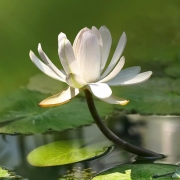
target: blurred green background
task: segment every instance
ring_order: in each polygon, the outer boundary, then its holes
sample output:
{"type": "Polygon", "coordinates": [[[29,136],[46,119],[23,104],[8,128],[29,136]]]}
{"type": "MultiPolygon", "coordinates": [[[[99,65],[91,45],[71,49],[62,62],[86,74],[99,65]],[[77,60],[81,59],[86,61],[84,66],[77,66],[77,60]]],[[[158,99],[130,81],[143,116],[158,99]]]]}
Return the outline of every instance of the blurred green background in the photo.
{"type": "Polygon", "coordinates": [[[164,62],[168,67],[174,61],[179,59],[180,47],[180,0],[153,0],[149,1],[139,0],[133,1],[121,0],[117,1],[107,0],[54,0],[0,0],[0,86],[0,96],[18,88],[19,86],[27,84],[30,77],[40,72],[29,59],[29,51],[31,48],[37,55],[37,46],[40,41],[44,50],[53,62],[61,69],[58,57],[57,50],[57,37],[60,32],[64,32],[72,43],[80,28],[89,27],[93,25],[99,28],[102,25],[106,25],[111,32],[113,40],[112,53],[123,31],[125,31],[128,39],[124,54],[126,58],[126,62],[125,67],[136,65],[140,65],[143,71],[150,70],[162,71],[161,66],[158,64],[164,62]],[[153,64],[152,66],[148,64],[153,64]]]}

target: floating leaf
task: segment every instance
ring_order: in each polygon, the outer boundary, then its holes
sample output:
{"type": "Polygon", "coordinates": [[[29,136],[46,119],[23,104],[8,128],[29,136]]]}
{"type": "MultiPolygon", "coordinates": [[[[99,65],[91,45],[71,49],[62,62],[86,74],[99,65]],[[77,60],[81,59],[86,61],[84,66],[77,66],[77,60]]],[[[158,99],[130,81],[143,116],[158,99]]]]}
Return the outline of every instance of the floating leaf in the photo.
{"type": "MultiPolygon", "coordinates": [[[[178,167],[175,165],[157,164],[126,164],[124,165],[118,166],[102,173],[92,179],[95,180],[118,180],[116,179],[125,180],[151,180],[156,179],[152,176],[159,174],[170,174],[178,167]]],[[[168,180],[172,180],[171,175],[167,175],[169,176],[160,177],[157,179],[168,180]]]]}
{"type": "Polygon", "coordinates": [[[180,79],[176,80],[173,80],[169,78],[153,78],[148,80],[148,81],[141,84],[116,88],[113,89],[114,94],[123,98],[130,100],[130,102],[125,106],[117,106],[115,107],[120,109],[125,110],[129,113],[151,114],[180,114],[180,79]]]}
{"type": "Polygon", "coordinates": [[[29,163],[33,165],[34,166],[51,166],[68,164],[77,162],[89,159],[101,155],[107,151],[109,143],[108,142],[102,143],[92,144],[84,146],[84,140],[68,140],[64,141],[59,141],[55,142],[45,145],[39,147],[30,152],[27,158],[29,163]]]}
{"type": "MultiPolygon", "coordinates": [[[[38,107],[38,103],[48,96],[39,92],[27,90],[26,88],[21,88],[21,89],[13,93],[6,97],[0,99],[1,102],[0,107],[0,133],[42,133],[50,129],[57,131],[61,131],[65,130],[79,127],[79,126],[91,124],[93,120],[88,109],[88,107],[84,97],[78,96],[76,97],[68,103],[61,106],[46,108],[38,107]]],[[[111,112],[112,112],[113,106],[99,101],[96,102],[100,115],[104,116],[111,112]]]]}

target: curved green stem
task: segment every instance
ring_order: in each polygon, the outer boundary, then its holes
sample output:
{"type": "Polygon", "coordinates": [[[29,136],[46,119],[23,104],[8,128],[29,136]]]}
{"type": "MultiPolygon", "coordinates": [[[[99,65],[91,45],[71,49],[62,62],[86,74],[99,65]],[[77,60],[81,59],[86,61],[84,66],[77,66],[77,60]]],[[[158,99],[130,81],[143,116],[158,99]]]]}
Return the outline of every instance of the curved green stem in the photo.
{"type": "Polygon", "coordinates": [[[123,140],[117,136],[106,126],[104,124],[99,116],[93,101],[92,95],[87,89],[83,91],[85,91],[85,95],[88,106],[91,114],[94,120],[101,131],[107,138],[117,145],[118,145],[123,149],[134,154],[139,155],[137,156],[150,157],[154,157],[156,159],[164,158],[164,155],[158,154],[149,150],[133,145],[123,140]]]}

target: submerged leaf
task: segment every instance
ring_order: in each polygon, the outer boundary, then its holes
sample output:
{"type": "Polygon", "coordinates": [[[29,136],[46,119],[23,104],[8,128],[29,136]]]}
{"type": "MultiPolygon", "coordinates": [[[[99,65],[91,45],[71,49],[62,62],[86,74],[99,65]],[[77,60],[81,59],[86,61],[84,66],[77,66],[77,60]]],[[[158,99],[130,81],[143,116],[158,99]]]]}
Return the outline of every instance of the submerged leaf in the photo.
{"type": "Polygon", "coordinates": [[[51,166],[68,164],[77,162],[89,159],[101,155],[107,151],[108,147],[111,144],[107,143],[100,143],[88,145],[84,146],[84,140],[78,140],[77,139],[73,140],[59,141],[44,145],[39,147],[30,152],[27,158],[29,163],[34,166],[51,166]]]}
{"type": "MultiPolygon", "coordinates": [[[[93,180],[118,180],[116,179],[125,180],[151,180],[156,179],[152,177],[157,174],[164,174],[175,171],[175,169],[178,167],[175,165],[157,164],[124,164],[126,165],[121,165],[114,168],[108,170],[96,176],[93,180]]],[[[168,176],[157,178],[160,180],[160,179],[165,180],[170,180],[172,179],[170,175],[168,176]]]]}

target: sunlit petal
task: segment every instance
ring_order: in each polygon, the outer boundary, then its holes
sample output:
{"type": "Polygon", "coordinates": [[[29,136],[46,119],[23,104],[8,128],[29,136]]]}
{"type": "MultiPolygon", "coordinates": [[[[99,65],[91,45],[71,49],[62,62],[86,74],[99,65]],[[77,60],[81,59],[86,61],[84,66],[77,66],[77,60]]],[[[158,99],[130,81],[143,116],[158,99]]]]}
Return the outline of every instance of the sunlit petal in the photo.
{"type": "Polygon", "coordinates": [[[92,84],[88,84],[87,88],[97,97],[100,98],[106,98],[110,96],[111,96],[112,92],[111,88],[106,84],[104,83],[92,83],[94,84],[90,83],[92,84]]]}
{"type": "Polygon", "coordinates": [[[121,57],[120,61],[118,63],[115,67],[111,72],[111,73],[101,80],[97,82],[105,82],[110,80],[116,76],[120,71],[124,65],[125,61],[125,58],[123,57],[121,57]]]}
{"type": "Polygon", "coordinates": [[[126,36],[126,35],[127,34],[123,33],[119,41],[116,49],[111,61],[109,65],[105,71],[101,76],[100,79],[101,79],[107,76],[115,66],[121,55],[124,49],[126,44],[126,39],[127,41],[126,36]]]}
{"type": "Polygon", "coordinates": [[[46,65],[38,58],[37,57],[31,50],[29,53],[30,58],[35,65],[44,73],[49,76],[53,78],[64,82],[64,81],[65,80],[60,77],[46,65]]]}
{"type": "Polygon", "coordinates": [[[55,66],[47,56],[42,49],[40,42],[38,45],[38,51],[40,56],[47,66],[49,66],[49,68],[53,71],[59,76],[63,79],[65,79],[66,76],[55,66]]]}
{"type": "Polygon", "coordinates": [[[117,84],[118,81],[118,83],[122,83],[124,82],[132,79],[138,75],[141,69],[139,66],[133,66],[135,67],[131,67],[120,71],[114,78],[109,81],[106,81],[106,83],[108,83],[110,85],[117,84]]]}
{"type": "Polygon", "coordinates": [[[110,81],[105,83],[108,83],[106,84],[113,86],[117,86],[122,85],[120,86],[127,85],[131,85],[141,83],[149,79],[152,74],[152,72],[150,71],[146,72],[144,72],[139,74],[133,78],[129,80],[122,82],[117,80],[115,83],[115,80],[112,84],[110,81]]]}
{"type": "Polygon", "coordinates": [[[63,67],[66,73],[67,74],[72,73],[79,74],[79,72],[77,62],[75,58],[71,43],[70,42],[67,38],[65,38],[61,40],[59,44],[59,50],[58,48],[59,57],[61,61],[63,67]]]}
{"type": "Polygon", "coordinates": [[[112,42],[112,39],[110,31],[108,30],[106,26],[101,26],[99,30],[100,33],[102,38],[103,44],[102,49],[102,53],[101,66],[101,70],[103,70],[105,66],[109,55],[112,42]]]}
{"type": "Polygon", "coordinates": [[[99,79],[100,73],[100,62],[101,56],[100,51],[100,47],[99,45],[97,36],[90,31],[85,31],[82,36],[78,51],[76,55],[77,60],[78,62],[78,66],[81,73],[81,75],[86,82],[95,82],[99,79]]]}
{"type": "Polygon", "coordinates": [[[86,27],[82,29],[81,29],[77,35],[75,39],[73,45],[73,49],[76,57],[77,52],[79,48],[79,45],[81,41],[82,36],[85,31],[89,31],[90,29],[86,27]]]}
{"type": "Polygon", "coordinates": [[[58,48],[59,46],[59,45],[62,39],[66,38],[66,34],[65,34],[61,32],[58,36],[58,48]]]}
{"type": "Polygon", "coordinates": [[[100,47],[101,46],[103,45],[102,38],[100,33],[98,29],[94,26],[92,26],[92,29],[91,29],[93,33],[97,36],[100,47]]]}
{"type": "Polygon", "coordinates": [[[68,102],[79,93],[79,89],[75,89],[71,87],[68,87],[67,89],[61,92],[46,99],[40,102],[39,105],[43,107],[48,107],[60,105],[64,104],[68,102]]]}
{"type": "Polygon", "coordinates": [[[111,97],[105,98],[98,98],[101,100],[107,103],[112,104],[125,105],[130,101],[114,96],[114,95],[109,96],[111,97]]]}

